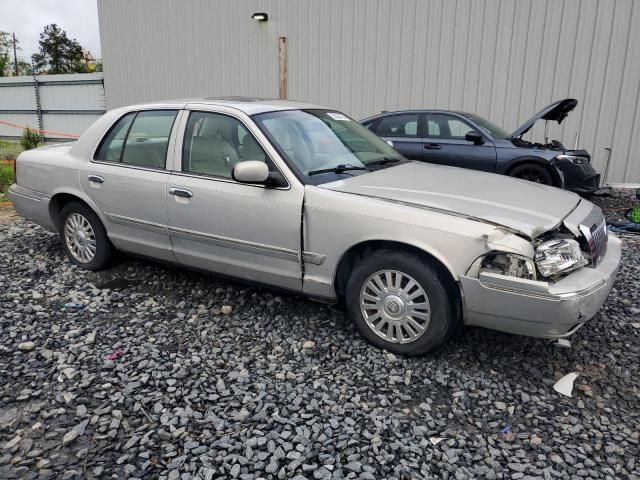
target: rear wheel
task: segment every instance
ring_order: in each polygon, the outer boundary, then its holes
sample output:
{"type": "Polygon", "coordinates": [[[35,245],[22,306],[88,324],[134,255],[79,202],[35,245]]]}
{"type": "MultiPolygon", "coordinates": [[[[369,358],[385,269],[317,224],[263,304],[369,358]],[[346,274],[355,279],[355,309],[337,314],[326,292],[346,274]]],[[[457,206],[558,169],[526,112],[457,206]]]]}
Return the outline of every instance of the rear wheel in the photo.
{"type": "Polygon", "coordinates": [[[449,338],[458,324],[456,305],[456,298],[443,275],[428,262],[417,256],[407,252],[386,250],[380,250],[367,255],[353,270],[346,286],[346,300],[348,313],[363,336],[372,343],[393,352],[405,355],[419,355],[427,353],[437,348],[449,338]]]}
{"type": "Polygon", "coordinates": [[[534,163],[526,163],[517,166],[509,172],[509,176],[516,178],[518,178],[545,185],[554,185],[552,174],[545,167],[534,163]]]}
{"type": "Polygon", "coordinates": [[[113,247],[106,234],[104,227],[95,213],[84,204],[77,202],[70,202],[63,207],[60,216],[60,234],[63,247],[70,260],[77,265],[88,270],[99,270],[105,268],[111,260],[113,252],[113,247]]]}

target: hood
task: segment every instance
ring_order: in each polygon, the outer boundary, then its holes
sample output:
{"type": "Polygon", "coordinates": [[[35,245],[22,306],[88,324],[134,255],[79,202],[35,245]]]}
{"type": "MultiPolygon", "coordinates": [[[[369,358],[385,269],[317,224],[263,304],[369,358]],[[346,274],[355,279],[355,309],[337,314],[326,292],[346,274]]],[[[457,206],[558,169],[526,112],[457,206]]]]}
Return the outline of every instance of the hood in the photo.
{"type": "Polygon", "coordinates": [[[557,121],[559,125],[577,105],[578,101],[574,99],[565,99],[563,100],[557,101],[549,105],[533,116],[520,126],[511,134],[510,138],[514,138],[523,135],[529,131],[538,120],[557,121]]]}
{"type": "Polygon", "coordinates": [[[434,165],[418,162],[411,162],[401,165],[322,185],[320,187],[342,192],[407,204],[413,206],[454,213],[490,223],[503,226],[520,233],[531,239],[558,226],[580,201],[580,197],[575,194],[559,189],[499,175],[453,167],[434,165]]]}

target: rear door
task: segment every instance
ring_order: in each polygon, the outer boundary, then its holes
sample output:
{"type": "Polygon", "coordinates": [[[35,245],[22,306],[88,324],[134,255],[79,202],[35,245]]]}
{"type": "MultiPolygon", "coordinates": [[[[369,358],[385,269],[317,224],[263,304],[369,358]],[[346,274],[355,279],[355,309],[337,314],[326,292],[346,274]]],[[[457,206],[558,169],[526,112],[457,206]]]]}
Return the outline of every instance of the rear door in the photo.
{"type": "Polygon", "coordinates": [[[410,113],[402,113],[384,116],[372,124],[369,128],[375,133],[386,140],[393,142],[393,147],[405,157],[414,160],[422,160],[422,153],[421,148],[422,140],[419,136],[420,126],[420,114],[415,111],[410,113]]]}
{"type": "Polygon", "coordinates": [[[426,117],[426,123],[424,127],[423,159],[430,163],[441,164],[490,172],[494,172],[496,168],[496,148],[491,140],[472,126],[462,118],[455,115],[443,113],[429,113],[426,117]],[[484,140],[483,144],[477,145],[472,142],[465,140],[465,134],[471,131],[475,131],[482,135],[484,140]]]}
{"type": "Polygon", "coordinates": [[[169,178],[167,167],[167,153],[171,152],[174,141],[171,133],[179,111],[175,109],[129,112],[117,121],[107,133],[96,150],[92,159],[80,173],[80,181],[83,189],[97,205],[105,219],[108,236],[118,249],[166,260],[174,260],[167,229],[166,185],[169,178]]]}

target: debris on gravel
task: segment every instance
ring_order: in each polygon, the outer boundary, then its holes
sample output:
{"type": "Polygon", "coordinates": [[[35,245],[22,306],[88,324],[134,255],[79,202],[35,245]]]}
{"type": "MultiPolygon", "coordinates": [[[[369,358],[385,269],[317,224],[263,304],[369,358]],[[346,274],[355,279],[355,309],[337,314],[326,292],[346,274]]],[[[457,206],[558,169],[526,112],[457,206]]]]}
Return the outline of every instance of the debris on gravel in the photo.
{"type": "MultiPolygon", "coordinates": [[[[303,298],[159,264],[127,259],[107,272],[83,272],[65,259],[57,236],[20,219],[0,227],[0,479],[31,478],[290,479],[397,479],[640,478],[640,329],[640,244],[630,236],[624,238],[624,257],[617,283],[601,312],[571,338],[571,348],[557,348],[552,342],[466,327],[439,352],[420,358],[402,358],[367,344],[338,310],[303,298]],[[560,395],[552,387],[567,372],[578,373],[571,398],[560,395]]],[[[627,195],[616,191],[615,198],[593,199],[611,211],[625,206],[627,195]]]]}

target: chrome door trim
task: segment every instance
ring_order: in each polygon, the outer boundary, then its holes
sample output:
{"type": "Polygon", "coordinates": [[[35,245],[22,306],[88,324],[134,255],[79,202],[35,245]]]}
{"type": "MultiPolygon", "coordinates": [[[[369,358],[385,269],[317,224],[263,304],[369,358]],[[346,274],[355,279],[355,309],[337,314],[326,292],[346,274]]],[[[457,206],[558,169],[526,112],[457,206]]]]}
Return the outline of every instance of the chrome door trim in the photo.
{"type": "Polygon", "coordinates": [[[193,197],[193,193],[189,190],[183,188],[177,187],[169,187],[168,189],[168,193],[172,195],[177,196],[184,198],[191,198],[193,197]]]}
{"type": "Polygon", "coordinates": [[[324,261],[326,257],[326,255],[313,252],[309,251],[304,251],[302,254],[302,258],[305,263],[308,263],[316,265],[321,265],[324,261]]]}
{"type": "Polygon", "coordinates": [[[99,183],[101,184],[105,182],[104,177],[103,177],[99,175],[89,174],[87,177],[87,178],[90,182],[99,183]]]}
{"type": "Polygon", "coordinates": [[[14,184],[13,184],[11,188],[12,194],[16,195],[36,201],[47,201],[51,199],[51,196],[45,193],[41,192],[14,184]]]}
{"type": "Polygon", "coordinates": [[[251,253],[255,253],[283,259],[298,263],[300,263],[299,251],[252,242],[211,234],[168,226],[169,235],[183,239],[200,241],[223,247],[244,251],[251,253]]]}
{"type": "Polygon", "coordinates": [[[106,212],[105,215],[110,222],[118,224],[129,226],[133,226],[150,231],[156,232],[160,232],[167,235],[167,226],[165,225],[147,221],[125,216],[106,212]]]}

